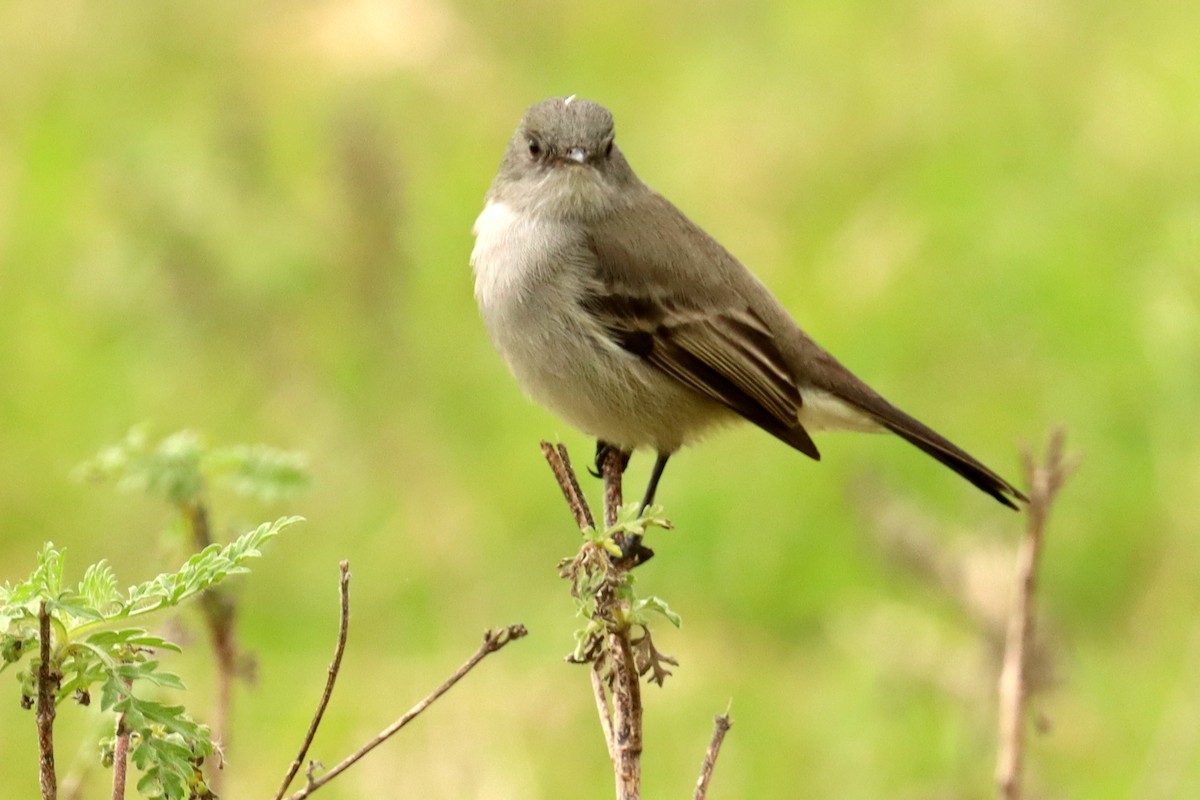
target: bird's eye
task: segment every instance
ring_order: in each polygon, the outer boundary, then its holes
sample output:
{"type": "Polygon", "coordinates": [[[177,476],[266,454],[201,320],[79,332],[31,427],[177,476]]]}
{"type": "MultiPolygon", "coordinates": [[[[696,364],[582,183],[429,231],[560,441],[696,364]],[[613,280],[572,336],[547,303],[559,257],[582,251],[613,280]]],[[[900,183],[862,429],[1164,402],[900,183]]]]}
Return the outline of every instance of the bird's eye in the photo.
{"type": "Polygon", "coordinates": [[[531,156],[537,158],[541,153],[541,145],[534,139],[529,139],[528,144],[528,149],[531,156]]]}
{"type": "Polygon", "coordinates": [[[614,144],[614,140],[610,139],[607,144],[605,150],[605,158],[610,157],[612,153],[614,144]]]}

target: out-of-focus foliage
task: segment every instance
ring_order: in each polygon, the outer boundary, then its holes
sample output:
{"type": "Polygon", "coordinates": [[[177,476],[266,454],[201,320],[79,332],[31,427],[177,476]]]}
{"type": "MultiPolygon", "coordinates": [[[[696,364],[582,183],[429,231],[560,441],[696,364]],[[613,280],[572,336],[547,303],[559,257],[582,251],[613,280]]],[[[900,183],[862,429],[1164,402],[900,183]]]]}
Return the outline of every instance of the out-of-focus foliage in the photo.
{"type": "Polygon", "coordinates": [[[241,495],[256,498],[265,503],[293,496],[309,483],[306,458],[300,453],[279,450],[265,445],[238,445],[223,447],[206,447],[197,433],[187,430],[176,432],[152,444],[145,425],[134,426],[119,444],[106,446],[77,469],[77,474],[86,481],[98,482],[113,481],[119,489],[141,491],[179,507],[202,501],[206,483],[214,481],[241,495]]]}
{"type": "MultiPolygon", "coordinates": [[[[608,104],[632,166],[752,267],[818,339],[891,399],[1013,478],[1016,446],[1063,422],[1084,464],[1051,521],[1042,594],[1055,674],[1035,705],[1054,725],[1030,740],[1030,781],[1049,796],[1180,797],[1200,795],[1200,748],[1191,710],[1200,702],[1200,566],[1194,498],[1200,495],[1200,66],[1200,6],[1185,3],[1003,2],[527,3],[319,0],[309,3],[0,4],[0,580],[17,580],[45,540],[68,548],[76,564],[108,559],[121,575],[160,557],[144,533],[170,516],[156,500],[95,490],[71,479],[72,465],[141,420],[205,431],[215,441],[267,441],[311,455],[313,486],[295,508],[308,518],[241,587],[241,644],[258,652],[260,684],[238,689],[225,792],[231,797],[268,796],[291,758],[321,685],[336,626],[337,561],[349,558],[355,575],[351,637],[340,687],[312,755],[328,763],[388,722],[462,661],[483,628],[520,621],[531,629],[526,645],[486,664],[421,722],[325,791],[332,797],[609,797],[610,779],[584,670],[561,663],[577,621],[555,564],[579,543],[536,443],[560,435],[582,461],[591,443],[524,399],[487,343],[471,297],[470,228],[507,139],[527,104],[571,92],[608,104]]],[[[1021,521],[903,443],[882,437],[824,436],[819,465],[744,427],[675,457],[659,494],[676,527],[636,577],[645,592],[666,597],[688,623],[656,643],[682,662],[663,690],[647,689],[646,796],[684,795],[692,785],[713,716],[732,698],[734,724],[714,776],[714,797],[989,797],[994,743],[994,656],[961,595],[1006,602],[1004,575],[1021,521]],[[930,532],[938,553],[964,554],[957,596],[923,579],[869,534],[896,497],[946,522],[930,532]]],[[[14,704],[0,709],[0,782],[14,798],[37,792],[32,718],[14,704]]],[[[256,499],[222,501],[222,524],[251,516],[256,499]]],[[[84,731],[63,720],[61,763],[67,765],[84,731]]],[[[180,674],[206,675],[204,648],[190,647],[180,674]]],[[[209,686],[189,679],[195,709],[209,686]]]]}

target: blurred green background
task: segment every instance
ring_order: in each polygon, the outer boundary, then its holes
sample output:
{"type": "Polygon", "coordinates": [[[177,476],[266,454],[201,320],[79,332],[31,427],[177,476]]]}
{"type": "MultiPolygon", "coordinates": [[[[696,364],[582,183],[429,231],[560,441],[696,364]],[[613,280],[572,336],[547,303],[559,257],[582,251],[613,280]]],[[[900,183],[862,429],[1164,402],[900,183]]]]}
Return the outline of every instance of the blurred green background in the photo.
{"type": "MultiPolygon", "coordinates": [[[[1019,478],[1018,447],[1063,422],[1084,463],[1055,512],[1045,557],[1043,607],[1054,685],[1034,702],[1051,729],[1029,740],[1029,784],[1040,797],[1200,797],[1200,432],[1200,4],[1039,2],[501,3],[439,0],[87,4],[0,3],[0,580],[26,575],[42,540],[65,546],[75,571],[106,556],[129,584],[169,565],[158,536],[170,514],[156,502],[74,482],[71,467],[139,422],[203,431],[212,443],[263,442],[310,453],[315,483],[299,500],[267,510],[214,494],[215,521],[224,533],[288,512],[306,515],[240,583],[242,644],[258,654],[259,684],[238,689],[225,797],[268,797],[293,755],[322,684],[336,626],[337,560],[353,565],[353,628],[342,681],[312,755],[331,765],[433,687],[474,649],[484,627],[524,621],[532,635],[490,661],[408,730],[323,792],[322,797],[608,798],[612,782],[584,670],[562,663],[576,620],[555,565],[578,541],[536,443],[559,436],[583,463],[592,443],[524,399],[487,341],[472,298],[470,225],[523,108],[547,96],[576,93],[611,107],[632,166],[756,271],[814,336],[877,388],[1008,476],[1019,478]]],[[[1007,577],[1022,521],[898,439],[826,436],[818,465],[749,427],[719,434],[673,461],[659,496],[678,529],[651,542],[659,555],[638,573],[641,588],[665,596],[685,621],[657,639],[682,665],[664,689],[646,690],[645,796],[689,796],[712,723],[731,700],[735,724],[715,773],[712,797],[972,798],[992,795],[995,656],[984,619],[1008,604],[1007,577]],[[931,583],[911,563],[936,560],[950,579],[931,583]]],[[[8,798],[36,795],[36,736],[11,679],[0,675],[0,785],[8,798]]],[[[190,653],[174,661],[198,713],[210,703],[209,659],[193,617],[181,617],[190,653]]],[[[62,709],[59,763],[65,772],[94,711],[62,709]]],[[[638,487],[648,471],[645,455],[631,469],[638,487]]],[[[88,797],[108,796],[100,773],[88,797]]]]}

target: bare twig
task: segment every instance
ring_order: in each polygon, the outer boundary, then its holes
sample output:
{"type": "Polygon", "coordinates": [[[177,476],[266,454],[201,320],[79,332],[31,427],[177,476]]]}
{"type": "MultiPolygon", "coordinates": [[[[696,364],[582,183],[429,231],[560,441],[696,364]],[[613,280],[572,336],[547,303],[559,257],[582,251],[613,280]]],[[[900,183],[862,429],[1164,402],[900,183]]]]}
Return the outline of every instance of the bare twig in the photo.
{"type": "MultiPolygon", "coordinates": [[[[640,675],[632,649],[630,628],[627,624],[610,628],[607,647],[612,699],[612,739],[617,758],[613,761],[618,800],[635,800],[640,797],[641,757],[643,746],[643,709],[640,690],[640,675]]],[[[628,455],[612,447],[606,450],[599,466],[604,482],[604,517],[608,527],[615,526],[622,501],[622,476],[628,462],[628,455]]],[[[614,594],[601,594],[602,604],[609,608],[597,608],[597,613],[607,619],[624,619],[629,608],[614,594]]],[[[617,581],[633,565],[623,559],[613,567],[617,581]]],[[[614,535],[617,545],[623,545],[624,537],[614,535]]]]}
{"type": "Polygon", "coordinates": [[[608,447],[605,451],[600,467],[605,489],[604,501],[605,523],[608,528],[616,524],[619,509],[623,501],[622,490],[622,476],[628,462],[628,455],[623,453],[612,447],[608,447]]]}
{"type": "Polygon", "coordinates": [[[555,446],[557,451],[565,467],[566,473],[573,493],[580,501],[584,514],[588,521],[590,527],[594,527],[595,525],[590,508],[584,499],[584,494],[582,490],[572,464],[566,447],[561,442],[555,446]]]}
{"type": "Polygon", "coordinates": [[[328,668],[325,687],[309,727],[298,753],[288,770],[275,796],[276,800],[280,800],[302,765],[331,697],[338,675],[347,640],[349,619],[349,583],[350,579],[349,562],[344,560],[339,563],[340,575],[340,621],[337,641],[333,658],[328,668]]]}
{"type": "Polygon", "coordinates": [[[1017,559],[1018,592],[1009,620],[1003,665],[999,681],[999,750],[996,773],[999,797],[1005,800],[1020,800],[1025,708],[1028,695],[1027,665],[1033,645],[1035,616],[1034,607],[1039,559],[1049,513],[1058,492],[1076,466],[1075,460],[1065,460],[1063,454],[1065,435],[1061,428],[1051,433],[1044,464],[1037,464],[1031,451],[1024,452],[1024,464],[1030,489],[1026,534],[1020,546],[1017,559]]]}
{"type": "Polygon", "coordinates": [[[613,737],[612,716],[608,701],[604,678],[601,673],[602,659],[598,657],[592,663],[590,673],[599,718],[609,757],[614,764],[617,759],[617,753],[613,737]]]}
{"type": "MultiPolygon", "coordinates": [[[[599,559],[589,558],[586,548],[572,563],[572,569],[604,571],[602,586],[596,593],[595,619],[607,621],[607,632],[588,644],[586,659],[592,661],[591,680],[601,727],[614,772],[618,800],[634,800],[640,796],[640,758],[643,747],[643,711],[640,686],[640,674],[628,623],[629,607],[616,590],[624,581],[624,574],[636,563],[631,559],[611,560],[607,552],[599,559]]],[[[593,518],[580,488],[565,447],[542,442],[542,451],[581,530],[593,526],[593,518]]],[[[615,525],[622,500],[622,476],[629,456],[613,448],[605,448],[598,464],[604,483],[604,516],[606,528],[615,525]]],[[[616,544],[623,545],[624,536],[619,533],[612,537],[616,544]]]]}
{"type": "Polygon", "coordinates": [[[543,440],[540,444],[542,452],[554,474],[578,526],[582,531],[595,526],[594,519],[578,483],[566,449],[563,445],[554,446],[543,440]]]}
{"type": "Polygon", "coordinates": [[[629,641],[629,632],[626,628],[609,634],[608,650],[610,654],[613,715],[612,733],[617,756],[614,765],[618,800],[637,800],[640,796],[640,758],[642,751],[643,710],[640,692],[640,679],[629,641]]]}
{"type": "Polygon", "coordinates": [[[47,603],[43,599],[39,608],[40,663],[38,667],[36,680],[37,686],[36,724],[38,732],[40,775],[40,785],[43,800],[57,800],[57,784],[53,735],[53,727],[56,714],[56,696],[61,676],[51,665],[51,634],[50,615],[47,609],[47,603]]]}
{"type": "Polygon", "coordinates": [[[123,712],[118,718],[116,733],[116,739],[113,760],[113,787],[112,796],[113,800],[124,800],[126,789],[130,733],[125,724],[125,716],[123,712]]]}
{"type": "Polygon", "coordinates": [[[320,777],[313,779],[310,771],[308,785],[289,796],[291,800],[305,798],[335,778],[414,719],[450,689],[488,655],[501,649],[510,642],[525,636],[527,632],[524,626],[518,624],[495,630],[485,631],[482,645],[462,666],[441,685],[401,717],[378,734],[370,741],[320,777]]]}
{"type": "Polygon", "coordinates": [[[701,771],[692,800],[705,800],[714,767],[726,734],[732,725],[729,714],[728,709],[725,714],[717,715],[714,719],[714,728],[711,740],[706,752],[701,771]]]}

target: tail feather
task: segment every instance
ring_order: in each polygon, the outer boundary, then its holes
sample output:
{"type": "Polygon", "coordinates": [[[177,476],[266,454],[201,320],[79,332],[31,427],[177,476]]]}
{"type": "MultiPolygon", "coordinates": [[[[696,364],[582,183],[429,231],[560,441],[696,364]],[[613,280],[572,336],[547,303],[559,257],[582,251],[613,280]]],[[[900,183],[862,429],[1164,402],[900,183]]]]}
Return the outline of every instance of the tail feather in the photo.
{"type": "Polygon", "coordinates": [[[875,419],[881,426],[898,435],[957,473],[972,484],[1007,507],[1018,510],[1015,500],[1028,503],[1028,498],[1011,484],[966,452],[927,426],[894,406],[856,379],[851,376],[849,380],[840,381],[841,385],[828,387],[830,391],[875,419]]]}
{"type": "Polygon", "coordinates": [[[900,423],[890,419],[879,419],[882,425],[951,469],[978,488],[1009,508],[1018,509],[1013,499],[1028,503],[1028,498],[1009,483],[968,454],[935,432],[918,422],[914,425],[900,423]]]}

